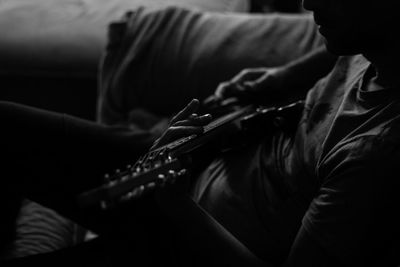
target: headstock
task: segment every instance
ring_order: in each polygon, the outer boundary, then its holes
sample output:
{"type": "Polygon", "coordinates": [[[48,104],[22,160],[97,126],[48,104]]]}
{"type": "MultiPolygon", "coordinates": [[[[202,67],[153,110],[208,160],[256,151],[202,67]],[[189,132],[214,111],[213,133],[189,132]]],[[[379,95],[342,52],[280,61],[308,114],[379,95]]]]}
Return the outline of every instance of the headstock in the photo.
{"type": "Polygon", "coordinates": [[[117,169],[113,175],[107,174],[104,177],[104,183],[102,186],[95,188],[80,195],[77,201],[81,207],[89,207],[98,206],[102,209],[108,209],[120,203],[132,200],[152,191],[156,188],[175,183],[177,178],[185,175],[187,171],[180,160],[171,156],[165,147],[163,149],[152,151],[143,156],[133,165],[129,165],[123,170],[117,169]]]}

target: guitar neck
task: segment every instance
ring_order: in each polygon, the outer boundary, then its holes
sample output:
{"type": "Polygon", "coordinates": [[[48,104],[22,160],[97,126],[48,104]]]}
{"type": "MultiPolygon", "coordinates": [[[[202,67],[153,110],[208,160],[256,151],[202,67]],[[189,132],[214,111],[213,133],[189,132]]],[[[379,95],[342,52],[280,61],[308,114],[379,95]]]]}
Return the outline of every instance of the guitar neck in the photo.
{"type": "Polygon", "coordinates": [[[176,156],[185,153],[190,152],[202,145],[206,143],[211,139],[217,134],[221,132],[225,127],[234,121],[248,114],[254,110],[254,106],[248,105],[226,115],[220,117],[214,120],[210,123],[204,127],[204,132],[200,135],[193,135],[181,138],[177,140],[159,148],[149,152],[150,153],[157,153],[160,151],[168,151],[172,156],[176,156]]]}
{"type": "Polygon", "coordinates": [[[213,121],[204,127],[204,133],[198,136],[193,135],[179,139],[166,145],[148,152],[139,159],[133,166],[129,166],[125,171],[117,173],[114,176],[108,177],[109,182],[99,187],[84,193],[79,197],[78,201],[82,207],[92,206],[97,204],[106,205],[107,201],[103,202],[99,200],[111,200],[119,198],[125,194],[128,198],[137,193],[131,189],[144,190],[145,187],[156,186],[156,181],[160,178],[160,174],[169,172],[167,170],[178,170],[184,168],[181,163],[177,158],[178,155],[189,152],[206,143],[217,134],[224,129],[224,126],[246,115],[252,110],[252,106],[247,106],[227,115],[221,117],[213,121]]]}
{"type": "Polygon", "coordinates": [[[177,177],[185,175],[187,166],[183,159],[180,155],[190,152],[216,138],[226,132],[227,127],[236,121],[240,121],[242,129],[247,129],[255,126],[258,127],[265,122],[270,122],[278,115],[290,122],[294,122],[298,120],[304,105],[304,101],[299,101],[283,107],[256,108],[251,105],[240,108],[235,111],[220,117],[204,127],[204,133],[200,135],[194,135],[182,138],[157,149],[152,150],[140,158],[133,166],[128,165],[125,171],[119,171],[111,176],[105,176],[106,180],[104,184],[81,194],[78,198],[79,205],[83,207],[99,206],[103,209],[107,209],[118,203],[131,200],[140,196],[158,186],[162,186],[165,182],[172,181],[177,177]]]}

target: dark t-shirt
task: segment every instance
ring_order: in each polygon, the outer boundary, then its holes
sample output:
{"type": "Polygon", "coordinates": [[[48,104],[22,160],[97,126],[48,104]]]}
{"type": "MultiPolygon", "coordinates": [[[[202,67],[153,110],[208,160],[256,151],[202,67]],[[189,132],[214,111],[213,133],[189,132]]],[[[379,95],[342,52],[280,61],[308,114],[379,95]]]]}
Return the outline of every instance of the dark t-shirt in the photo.
{"type": "Polygon", "coordinates": [[[309,91],[302,116],[295,135],[288,135],[280,132],[268,137],[259,144],[243,150],[230,152],[215,160],[200,176],[194,189],[193,197],[244,243],[258,255],[275,262],[281,262],[287,254],[299,228],[303,225],[306,230],[326,252],[339,261],[350,263],[366,260],[370,262],[376,256],[381,256],[388,250],[388,245],[398,237],[394,210],[398,210],[400,202],[396,192],[399,182],[397,176],[400,151],[400,123],[398,119],[400,112],[400,93],[397,89],[384,88],[371,92],[365,89],[369,76],[373,75],[370,63],[363,56],[341,57],[332,72],[328,76],[321,80],[309,91]]]}
{"type": "MultiPolygon", "coordinates": [[[[305,116],[304,128],[310,125],[316,105],[325,105],[326,113],[321,120],[308,134],[323,136],[315,162],[315,174],[320,186],[303,220],[304,228],[327,252],[340,261],[355,265],[367,265],[387,260],[393,245],[400,240],[399,230],[400,222],[397,218],[396,213],[400,205],[400,201],[397,190],[400,184],[399,176],[400,172],[400,88],[383,88],[371,81],[374,74],[373,68],[364,58],[357,56],[340,60],[333,74],[319,84],[309,96],[313,101],[309,114],[305,116]],[[373,91],[367,89],[377,89],[373,91]]],[[[311,140],[305,135],[304,140],[311,140]]]]}

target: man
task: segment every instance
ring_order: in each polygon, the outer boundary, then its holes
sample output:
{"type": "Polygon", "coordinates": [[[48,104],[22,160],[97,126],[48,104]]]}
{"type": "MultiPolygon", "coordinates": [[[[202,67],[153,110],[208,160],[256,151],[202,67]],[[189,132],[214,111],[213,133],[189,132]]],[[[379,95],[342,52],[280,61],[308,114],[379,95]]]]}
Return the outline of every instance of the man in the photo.
{"type": "MultiPolygon", "coordinates": [[[[344,0],[303,0],[304,7],[313,13],[320,32],[325,37],[327,49],[332,53],[340,56],[334,69],[308,92],[302,117],[294,134],[276,133],[262,145],[236,154],[230,154],[215,162],[199,178],[193,197],[255,254],[267,262],[292,266],[391,266],[399,263],[395,245],[400,240],[399,221],[395,213],[400,204],[397,194],[400,150],[399,133],[400,96],[397,69],[400,44],[395,34],[398,21],[399,2],[391,0],[378,1],[344,0]]],[[[267,70],[246,71],[220,87],[215,94],[220,97],[226,95],[246,96],[256,94],[265,98],[274,97],[275,91],[268,91],[268,81],[275,72],[267,70]],[[256,74],[256,79],[251,75],[244,77],[246,73],[256,74]]]]}

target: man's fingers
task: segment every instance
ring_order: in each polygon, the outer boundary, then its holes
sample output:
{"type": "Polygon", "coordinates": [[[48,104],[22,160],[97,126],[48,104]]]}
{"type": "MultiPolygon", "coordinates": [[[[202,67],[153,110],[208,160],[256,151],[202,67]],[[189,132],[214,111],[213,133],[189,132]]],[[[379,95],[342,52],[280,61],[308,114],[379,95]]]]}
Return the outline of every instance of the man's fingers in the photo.
{"type": "Polygon", "coordinates": [[[239,96],[242,90],[243,92],[244,88],[241,83],[235,82],[227,82],[222,84],[217,88],[217,89],[215,93],[216,97],[221,100],[227,98],[239,96]]]}
{"type": "Polygon", "coordinates": [[[217,105],[218,105],[218,103],[222,100],[220,99],[214,94],[212,95],[208,96],[210,97],[205,98],[203,102],[203,106],[206,108],[211,109],[217,105]]]}
{"type": "Polygon", "coordinates": [[[216,99],[220,99],[224,98],[224,97],[227,93],[227,92],[231,86],[232,88],[232,83],[230,82],[224,82],[220,84],[219,85],[216,90],[214,96],[215,94],[216,99]]]}
{"type": "Polygon", "coordinates": [[[188,136],[195,134],[203,134],[204,130],[203,126],[207,124],[212,120],[212,116],[210,114],[206,114],[199,117],[197,114],[193,114],[188,117],[187,115],[188,119],[178,121],[171,125],[155,143],[152,148],[153,149],[162,146],[180,138],[188,136]]]}
{"type": "Polygon", "coordinates": [[[179,121],[173,124],[173,126],[203,126],[207,124],[211,121],[212,117],[210,114],[206,114],[201,116],[197,116],[196,114],[192,114],[189,118],[185,120],[179,121]]]}
{"type": "Polygon", "coordinates": [[[240,72],[233,80],[234,83],[243,83],[247,81],[250,81],[255,80],[264,75],[266,71],[266,69],[264,68],[256,68],[254,69],[246,69],[240,72]]]}
{"type": "Polygon", "coordinates": [[[185,119],[195,112],[199,107],[200,104],[198,99],[193,99],[187,106],[171,119],[170,123],[171,125],[177,122],[185,119]]]}
{"type": "Polygon", "coordinates": [[[204,130],[203,127],[199,126],[173,126],[168,129],[165,133],[163,140],[164,142],[162,143],[168,143],[183,137],[189,136],[195,134],[202,134],[204,130]]]}
{"type": "Polygon", "coordinates": [[[156,140],[151,149],[155,149],[173,142],[174,141],[184,137],[190,136],[194,134],[202,134],[204,130],[203,127],[199,126],[172,126],[174,127],[170,127],[165,131],[161,137],[156,140]]]}
{"type": "Polygon", "coordinates": [[[218,86],[214,94],[218,98],[222,99],[223,98],[241,96],[243,92],[257,83],[262,80],[263,77],[267,74],[268,70],[267,68],[255,68],[251,69],[244,69],[238,74],[230,80],[222,83],[218,86]]]}

